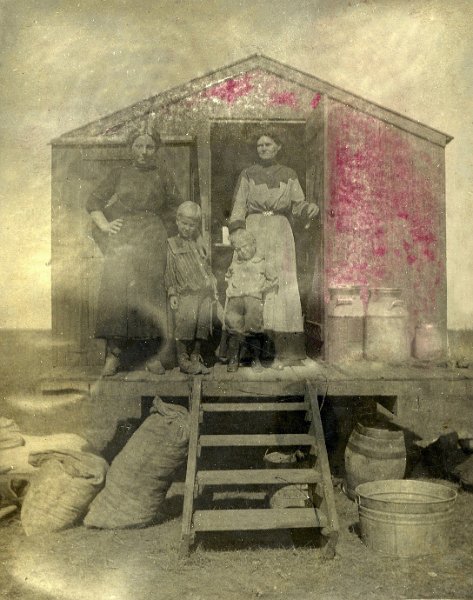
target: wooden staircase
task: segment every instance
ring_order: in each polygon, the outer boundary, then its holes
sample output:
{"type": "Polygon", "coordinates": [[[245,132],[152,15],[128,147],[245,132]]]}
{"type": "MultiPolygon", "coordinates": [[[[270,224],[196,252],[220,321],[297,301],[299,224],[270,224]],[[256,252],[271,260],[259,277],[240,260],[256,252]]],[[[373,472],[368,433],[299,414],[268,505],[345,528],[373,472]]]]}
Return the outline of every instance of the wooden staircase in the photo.
{"type": "Polygon", "coordinates": [[[181,555],[187,555],[198,532],[248,531],[304,528],[319,528],[327,540],[324,549],[325,558],[333,558],[338,537],[338,520],[335,507],[332,482],[319,409],[317,389],[312,383],[306,381],[304,401],[264,401],[265,387],[262,381],[261,393],[254,401],[234,402],[220,398],[216,401],[207,401],[202,398],[202,376],[195,376],[190,399],[191,427],[184,499],[181,545],[181,555]],[[274,448],[305,447],[310,453],[313,465],[309,468],[260,469],[256,468],[206,470],[201,456],[204,448],[231,448],[251,447],[274,448]],[[204,490],[229,490],[251,486],[264,490],[279,489],[283,485],[306,485],[306,507],[225,509],[201,510],[195,506],[204,490]],[[249,423],[256,414],[274,413],[277,417],[301,412],[309,423],[307,433],[275,433],[267,434],[231,433],[205,434],[205,420],[213,413],[234,413],[240,416],[240,422],[249,423]]]}

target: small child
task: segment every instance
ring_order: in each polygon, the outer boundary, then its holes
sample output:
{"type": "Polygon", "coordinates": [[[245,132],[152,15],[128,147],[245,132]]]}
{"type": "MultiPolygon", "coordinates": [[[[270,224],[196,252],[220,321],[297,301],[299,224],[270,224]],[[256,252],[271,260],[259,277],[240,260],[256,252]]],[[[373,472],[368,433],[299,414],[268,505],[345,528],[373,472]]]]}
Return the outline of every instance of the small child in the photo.
{"type": "Polygon", "coordinates": [[[262,345],[264,294],[278,285],[278,278],[266,262],[264,258],[256,254],[256,241],[252,233],[244,229],[238,229],[230,235],[231,242],[234,249],[234,255],[232,263],[226,274],[225,278],[228,284],[226,292],[225,325],[229,335],[228,347],[229,355],[228,371],[233,372],[237,371],[239,364],[240,343],[245,339],[252,350],[252,359],[251,366],[255,371],[262,372],[262,366],[260,361],[262,345]]]}
{"type": "Polygon", "coordinates": [[[211,318],[212,304],[216,296],[216,282],[211,270],[203,248],[197,242],[200,230],[201,210],[198,204],[187,200],[178,206],[176,218],[178,235],[168,239],[167,263],[165,274],[165,284],[171,308],[175,313],[175,334],[178,363],[181,371],[190,374],[207,373],[211,372],[203,362],[201,355],[201,341],[208,339],[211,328],[211,318]]]}

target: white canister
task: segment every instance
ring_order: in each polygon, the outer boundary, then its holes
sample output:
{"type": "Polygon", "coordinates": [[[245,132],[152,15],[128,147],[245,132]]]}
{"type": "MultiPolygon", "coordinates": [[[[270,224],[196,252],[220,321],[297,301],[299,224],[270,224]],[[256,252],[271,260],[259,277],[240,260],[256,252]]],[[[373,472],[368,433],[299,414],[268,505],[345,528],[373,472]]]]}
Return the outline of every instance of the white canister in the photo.
{"type": "Polygon", "coordinates": [[[402,298],[402,290],[398,288],[375,288],[370,291],[365,323],[364,350],[366,360],[393,363],[400,363],[410,360],[411,346],[408,328],[409,314],[405,302],[402,298]]]}
{"type": "Polygon", "coordinates": [[[360,296],[360,287],[353,286],[336,287],[329,288],[330,298],[327,308],[327,332],[325,344],[325,357],[327,361],[333,363],[359,360],[363,359],[363,330],[364,308],[360,296]]]}
{"type": "Polygon", "coordinates": [[[441,333],[438,326],[434,323],[421,323],[416,326],[414,342],[414,357],[423,361],[431,361],[440,360],[444,353],[444,345],[441,333]]]}

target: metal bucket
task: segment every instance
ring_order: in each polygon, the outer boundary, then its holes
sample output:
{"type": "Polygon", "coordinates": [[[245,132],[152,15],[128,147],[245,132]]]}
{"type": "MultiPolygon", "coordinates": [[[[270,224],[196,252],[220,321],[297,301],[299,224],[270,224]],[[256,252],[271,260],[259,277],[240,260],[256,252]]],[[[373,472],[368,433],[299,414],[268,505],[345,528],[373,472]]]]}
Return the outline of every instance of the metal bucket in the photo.
{"type": "Polygon", "coordinates": [[[371,549],[384,554],[401,557],[410,557],[435,554],[444,552],[448,549],[450,526],[457,494],[455,490],[442,484],[413,480],[386,480],[360,484],[355,491],[359,515],[362,541],[371,549]]]}
{"type": "MultiPolygon", "coordinates": [[[[271,508],[303,508],[311,506],[307,484],[296,484],[284,485],[278,486],[272,486],[268,493],[268,503],[271,508]]],[[[282,469],[303,467],[303,464],[297,462],[297,458],[295,453],[286,454],[281,452],[276,451],[270,453],[266,452],[264,458],[265,467],[269,469],[282,469]]]]}

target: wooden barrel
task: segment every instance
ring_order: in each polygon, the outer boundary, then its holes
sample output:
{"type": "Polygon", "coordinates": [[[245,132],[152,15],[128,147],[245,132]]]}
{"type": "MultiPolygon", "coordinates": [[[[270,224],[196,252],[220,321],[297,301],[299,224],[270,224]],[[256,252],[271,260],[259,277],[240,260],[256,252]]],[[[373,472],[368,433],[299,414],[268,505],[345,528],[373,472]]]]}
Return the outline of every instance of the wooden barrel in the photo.
{"type": "Polygon", "coordinates": [[[406,449],[403,431],[388,423],[379,423],[375,421],[357,422],[349,438],[345,451],[345,483],[347,495],[351,498],[355,499],[355,488],[360,484],[373,481],[392,479],[401,479],[405,476],[406,464],[406,449]]]}

